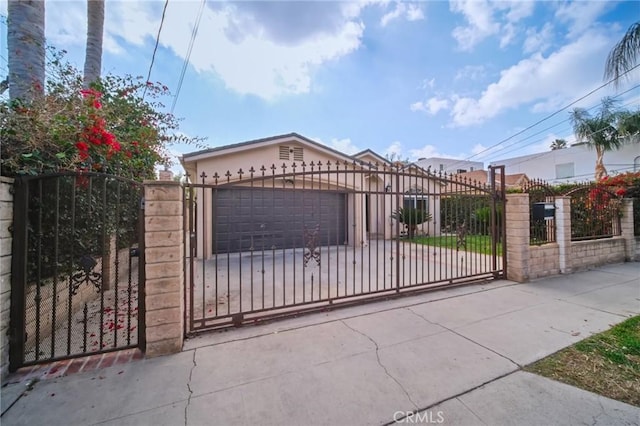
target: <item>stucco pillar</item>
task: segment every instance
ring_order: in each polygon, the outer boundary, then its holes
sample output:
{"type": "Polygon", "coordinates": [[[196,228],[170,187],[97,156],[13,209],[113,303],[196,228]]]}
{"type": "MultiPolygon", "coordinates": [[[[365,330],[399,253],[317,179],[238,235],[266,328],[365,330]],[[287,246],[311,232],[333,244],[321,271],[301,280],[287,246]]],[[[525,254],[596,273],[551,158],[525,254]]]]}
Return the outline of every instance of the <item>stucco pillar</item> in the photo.
{"type": "Polygon", "coordinates": [[[145,314],[146,357],[152,357],[181,351],[184,337],[184,307],[183,303],[184,287],[184,235],[183,205],[184,199],[183,188],[179,182],[167,181],[146,181],[145,186],[145,314]]]}
{"type": "Polygon", "coordinates": [[[622,201],[621,212],[622,216],[620,220],[621,230],[621,235],[625,241],[625,261],[631,261],[635,260],[635,242],[634,229],[633,206],[633,199],[625,198],[622,201]]]}
{"type": "Polygon", "coordinates": [[[571,251],[571,197],[565,196],[561,196],[555,198],[555,207],[556,239],[559,250],[559,268],[561,274],[567,274],[572,272],[571,251]]]}
{"type": "Polygon", "coordinates": [[[529,194],[506,194],[506,234],[508,243],[506,248],[507,260],[507,279],[519,282],[527,282],[529,279],[529,262],[530,252],[529,243],[530,235],[529,212],[530,208],[529,201],[529,194]]]}

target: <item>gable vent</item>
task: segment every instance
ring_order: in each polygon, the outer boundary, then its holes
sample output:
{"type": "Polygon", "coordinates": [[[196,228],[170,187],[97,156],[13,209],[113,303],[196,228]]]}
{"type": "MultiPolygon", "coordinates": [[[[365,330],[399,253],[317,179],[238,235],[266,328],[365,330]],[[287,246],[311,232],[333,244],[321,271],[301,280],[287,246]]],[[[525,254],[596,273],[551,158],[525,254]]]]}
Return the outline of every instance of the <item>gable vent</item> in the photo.
{"type": "Polygon", "coordinates": [[[304,161],[303,150],[303,148],[301,147],[294,147],[293,150],[293,157],[294,161],[304,161]]]}
{"type": "Polygon", "coordinates": [[[289,147],[287,146],[279,146],[279,159],[282,160],[289,160],[289,147]]]}

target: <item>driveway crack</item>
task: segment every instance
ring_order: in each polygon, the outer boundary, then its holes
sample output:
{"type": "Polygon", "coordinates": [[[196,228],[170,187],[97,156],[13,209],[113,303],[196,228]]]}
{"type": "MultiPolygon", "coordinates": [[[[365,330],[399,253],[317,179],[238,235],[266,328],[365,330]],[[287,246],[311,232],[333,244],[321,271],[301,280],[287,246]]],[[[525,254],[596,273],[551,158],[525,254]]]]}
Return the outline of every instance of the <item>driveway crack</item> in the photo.
{"type": "Polygon", "coordinates": [[[374,344],[375,348],[376,357],[378,365],[382,368],[386,375],[394,381],[402,391],[405,395],[414,408],[414,411],[418,409],[418,405],[413,400],[408,392],[396,377],[395,377],[389,372],[387,368],[382,362],[380,358],[379,351],[379,346],[375,340],[366,334],[350,326],[345,322],[341,320],[341,322],[348,328],[354,332],[361,335],[369,340],[374,344]]]}
{"type": "Polygon", "coordinates": [[[196,360],[196,351],[194,348],[192,362],[192,366],[189,373],[189,376],[187,384],[187,388],[189,392],[189,394],[186,405],[185,404],[184,418],[184,422],[185,426],[187,426],[188,422],[188,409],[193,395],[193,391],[191,388],[192,375],[194,370],[197,365],[196,360]]]}
{"type": "MultiPolygon", "coordinates": [[[[507,360],[512,363],[520,369],[524,367],[518,363],[505,355],[500,353],[493,349],[473,340],[466,336],[455,331],[455,330],[445,326],[439,323],[436,323],[437,325],[458,336],[466,340],[487,350],[507,360]]],[[[408,310],[417,316],[430,324],[435,324],[428,320],[423,316],[409,307],[407,307],[408,310]]]]}

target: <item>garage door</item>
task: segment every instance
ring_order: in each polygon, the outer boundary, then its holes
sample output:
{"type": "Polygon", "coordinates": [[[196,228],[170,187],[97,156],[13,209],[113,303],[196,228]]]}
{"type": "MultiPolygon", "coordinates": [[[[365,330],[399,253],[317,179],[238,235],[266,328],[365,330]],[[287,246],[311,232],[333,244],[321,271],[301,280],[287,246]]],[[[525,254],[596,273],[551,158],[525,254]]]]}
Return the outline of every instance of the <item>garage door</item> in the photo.
{"type": "Polygon", "coordinates": [[[233,189],[219,189],[213,193],[213,253],[221,253],[254,250],[265,250],[304,247],[305,229],[312,231],[318,226],[318,241],[321,246],[346,244],[346,221],[347,217],[346,200],[347,194],[343,193],[323,191],[309,191],[277,189],[235,188],[233,189]]]}

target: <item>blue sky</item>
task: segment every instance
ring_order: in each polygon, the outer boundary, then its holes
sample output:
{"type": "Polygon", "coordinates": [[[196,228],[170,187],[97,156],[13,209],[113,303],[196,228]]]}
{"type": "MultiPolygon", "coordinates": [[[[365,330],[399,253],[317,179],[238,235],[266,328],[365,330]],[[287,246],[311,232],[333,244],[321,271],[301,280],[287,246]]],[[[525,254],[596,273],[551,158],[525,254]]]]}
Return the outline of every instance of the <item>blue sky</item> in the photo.
{"type": "MultiPolygon", "coordinates": [[[[308,1],[207,2],[174,113],[184,119],[180,130],[189,135],[207,137],[206,145],[217,146],[294,131],[350,154],[369,147],[383,155],[392,153],[411,160],[438,155],[487,162],[546,150],[556,137],[574,142],[566,110],[493,149],[485,150],[545,117],[603,84],[602,77],[606,54],[632,23],[640,19],[640,3],[632,1],[524,2],[451,1],[405,2],[381,1],[343,2],[308,1]]],[[[104,73],[147,75],[164,2],[107,1],[103,66],[104,73]]],[[[200,2],[170,0],[151,79],[167,85],[175,93],[200,2]]],[[[46,3],[46,32],[49,44],[69,51],[69,58],[82,68],[86,29],[85,2],[52,0],[46,3]]],[[[611,85],[575,104],[587,108],[595,107],[604,95],[618,96],[621,106],[636,110],[640,104],[640,74],[637,69],[616,89],[611,85]]],[[[6,25],[3,19],[0,43],[0,74],[6,74],[6,25]]],[[[172,146],[174,153],[193,151],[194,147],[172,146]]],[[[6,15],[6,2],[0,1],[0,14],[6,15]]]]}

